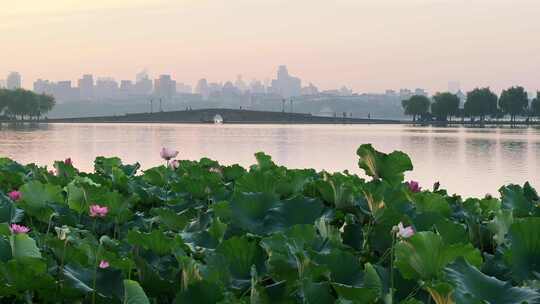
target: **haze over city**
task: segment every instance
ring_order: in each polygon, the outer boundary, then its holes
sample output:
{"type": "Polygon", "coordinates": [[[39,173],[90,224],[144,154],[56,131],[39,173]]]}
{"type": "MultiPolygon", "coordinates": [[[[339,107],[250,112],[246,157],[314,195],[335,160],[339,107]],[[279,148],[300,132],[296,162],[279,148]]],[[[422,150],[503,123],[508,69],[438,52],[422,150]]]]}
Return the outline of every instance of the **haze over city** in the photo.
{"type": "Polygon", "coordinates": [[[457,80],[465,90],[480,86],[489,86],[497,91],[520,83],[530,92],[540,88],[540,42],[533,33],[540,33],[540,2],[529,0],[507,1],[438,1],[417,0],[407,1],[380,0],[296,1],[167,1],[132,1],[116,0],[100,1],[30,0],[10,3],[4,2],[0,11],[2,39],[0,79],[10,71],[19,71],[23,76],[23,87],[30,89],[37,78],[76,81],[84,73],[130,80],[142,68],[148,68],[154,78],[166,73],[178,81],[194,86],[201,77],[220,82],[234,79],[241,73],[246,81],[256,78],[262,80],[274,78],[278,65],[286,64],[294,75],[323,89],[334,89],[344,85],[358,92],[382,92],[387,89],[424,88],[431,92],[447,89],[448,81],[457,80]]]}

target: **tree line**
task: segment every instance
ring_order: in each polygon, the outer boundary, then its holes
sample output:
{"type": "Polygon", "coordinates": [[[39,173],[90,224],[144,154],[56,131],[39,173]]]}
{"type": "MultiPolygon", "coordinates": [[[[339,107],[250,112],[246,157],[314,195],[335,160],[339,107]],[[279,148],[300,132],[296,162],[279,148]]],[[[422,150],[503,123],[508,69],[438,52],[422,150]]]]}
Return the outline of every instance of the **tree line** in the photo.
{"type": "Polygon", "coordinates": [[[464,107],[460,109],[460,98],[455,94],[444,92],[435,94],[431,99],[422,95],[415,95],[408,99],[402,100],[402,104],[405,114],[412,116],[413,121],[422,120],[429,120],[446,121],[450,118],[455,117],[469,117],[472,121],[477,119],[484,121],[488,117],[499,119],[509,115],[511,122],[515,122],[517,116],[523,116],[528,118],[535,117],[540,118],[540,90],[530,104],[527,92],[523,87],[517,86],[504,90],[499,97],[488,88],[477,88],[467,93],[464,107]]]}
{"type": "Polygon", "coordinates": [[[39,119],[44,114],[50,111],[54,106],[56,102],[53,96],[45,94],[38,94],[28,90],[20,89],[12,90],[0,89],[0,113],[3,114],[3,117],[11,120],[22,119],[20,120],[29,119],[39,119]]]}

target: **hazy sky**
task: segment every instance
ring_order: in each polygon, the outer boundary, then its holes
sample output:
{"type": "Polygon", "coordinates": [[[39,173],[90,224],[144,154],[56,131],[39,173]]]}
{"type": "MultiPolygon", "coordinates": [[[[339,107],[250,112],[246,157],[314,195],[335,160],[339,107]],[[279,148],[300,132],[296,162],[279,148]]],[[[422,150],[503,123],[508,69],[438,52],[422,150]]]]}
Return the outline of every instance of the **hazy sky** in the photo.
{"type": "Polygon", "coordinates": [[[25,87],[31,87],[33,80],[40,77],[55,80],[75,80],[83,73],[114,77],[118,79],[133,79],[136,72],[147,67],[153,76],[168,72],[178,81],[193,84],[203,76],[212,81],[226,81],[242,74],[245,80],[273,78],[278,65],[287,64],[291,73],[322,88],[346,85],[357,91],[381,91],[387,88],[423,87],[433,91],[446,89],[449,80],[459,80],[465,90],[475,86],[490,86],[496,89],[522,83],[530,92],[540,88],[540,0],[237,0],[5,0],[0,0],[0,79],[12,69],[22,73],[25,87]]]}

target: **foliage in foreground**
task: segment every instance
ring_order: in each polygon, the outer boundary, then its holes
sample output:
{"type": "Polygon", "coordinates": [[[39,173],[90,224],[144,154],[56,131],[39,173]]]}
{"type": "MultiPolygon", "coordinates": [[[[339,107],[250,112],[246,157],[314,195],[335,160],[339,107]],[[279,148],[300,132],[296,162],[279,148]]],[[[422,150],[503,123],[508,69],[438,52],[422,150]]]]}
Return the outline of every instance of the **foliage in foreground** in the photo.
{"type": "Polygon", "coordinates": [[[278,166],[266,154],[256,153],[257,163],[247,170],[237,165],[225,166],[204,158],[199,161],[171,161],[169,166],[155,167],[138,174],[139,165],[126,165],[116,158],[96,158],[94,173],[81,173],[68,161],[55,163],[55,173],[32,164],[24,166],[7,159],[0,159],[0,295],[2,303],[374,303],[517,303],[540,303],[540,212],[538,195],[529,184],[504,186],[500,189],[501,199],[486,197],[481,199],[450,196],[436,185],[433,190],[423,190],[414,182],[404,183],[404,172],[413,169],[409,157],[400,151],[386,154],[375,151],[369,144],[358,148],[359,165],[370,179],[365,180],[347,172],[331,174],[312,170],[293,170],[278,166]]]}

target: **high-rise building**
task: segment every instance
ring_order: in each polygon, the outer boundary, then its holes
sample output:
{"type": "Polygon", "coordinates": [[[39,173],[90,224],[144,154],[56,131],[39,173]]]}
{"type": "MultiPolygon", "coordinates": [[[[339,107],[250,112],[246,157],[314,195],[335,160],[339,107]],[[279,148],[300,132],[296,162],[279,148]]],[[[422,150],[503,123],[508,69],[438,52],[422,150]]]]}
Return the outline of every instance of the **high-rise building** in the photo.
{"type": "Polygon", "coordinates": [[[133,93],[137,95],[148,95],[152,92],[153,84],[152,86],[152,81],[149,76],[146,70],[143,70],[143,71],[137,74],[136,77],[136,82],[134,86],[133,93]]]}
{"type": "Polygon", "coordinates": [[[53,89],[54,83],[50,82],[49,80],[37,79],[33,84],[33,91],[39,94],[53,94],[53,89]]]}
{"type": "Polygon", "coordinates": [[[154,94],[156,97],[163,98],[170,100],[175,96],[176,92],[176,81],[172,80],[171,76],[169,75],[160,75],[160,77],[154,81],[154,94]]]}
{"type": "Polygon", "coordinates": [[[420,88],[416,88],[414,92],[414,95],[428,96],[428,94],[425,90],[420,88]]]}
{"type": "Polygon", "coordinates": [[[192,89],[191,85],[185,84],[181,82],[176,84],[176,91],[179,93],[188,94],[192,94],[192,89]]]}
{"type": "Polygon", "coordinates": [[[286,65],[283,65],[278,68],[277,79],[272,80],[271,90],[272,92],[280,95],[285,98],[296,96],[301,96],[301,79],[289,75],[286,65]]]}
{"type": "Polygon", "coordinates": [[[22,80],[21,75],[17,72],[10,72],[7,77],[6,80],[6,85],[7,89],[12,90],[18,89],[22,87],[22,80]]]}
{"type": "Polygon", "coordinates": [[[52,94],[55,98],[57,100],[60,102],[77,100],[79,97],[79,92],[78,88],[76,88],[72,87],[72,85],[71,81],[59,81],[55,83],[52,83],[52,94]]]}
{"type": "Polygon", "coordinates": [[[305,87],[302,88],[302,95],[306,95],[310,96],[317,95],[319,92],[318,88],[311,83],[309,83],[309,85],[305,87]]]}
{"type": "Polygon", "coordinates": [[[82,78],[78,80],[78,84],[80,95],[80,99],[83,100],[93,100],[94,98],[94,82],[93,75],[89,74],[85,74],[82,78]]]}
{"type": "Polygon", "coordinates": [[[203,78],[199,80],[196,86],[195,91],[196,94],[200,94],[202,98],[203,99],[207,100],[210,94],[209,86],[207,80],[203,78]]]}
{"type": "Polygon", "coordinates": [[[97,79],[95,87],[94,94],[96,99],[112,99],[117,97],[118,93],[118,84],[115,79],[108,77],[101,77],[97,79]]]}
{"type": "Polygon", "coordinates": [[[249,88],[250,92],[256,94],[263,94],[266,92],[266,88],[261,81],[253,79],[250,83],[249,88]]]}
{"type": "Polygon", "coordinates": [[[240,90],[240,91],[245,92],[248,88],[248,87],[244,81],[243,82],[242,75],[238,75],[236,81],[235,80],[234,86],[240,90]]]}

